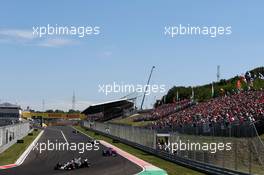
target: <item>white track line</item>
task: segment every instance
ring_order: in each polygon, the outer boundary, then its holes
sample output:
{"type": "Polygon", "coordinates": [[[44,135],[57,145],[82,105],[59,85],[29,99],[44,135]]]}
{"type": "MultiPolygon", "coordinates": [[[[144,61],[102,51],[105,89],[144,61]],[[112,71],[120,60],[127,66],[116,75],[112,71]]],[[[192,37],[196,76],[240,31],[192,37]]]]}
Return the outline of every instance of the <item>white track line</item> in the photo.
{"type": "Polygon", "coordinates": [[[78,131],[89,138],[89,139],[93,140],[93,138],[87,134],[80,130],[76,128],[72,127],[74,129],[77,131],[78,131]]]}
{"type": "Polygon", "coordinates": [[[63,132],[62,131],[61,129],[61,133],[63,137],[66,142],[67,144],[68,142],[63,132]]]}
{"type": "MultiPolygon", "coordinates": [[[[141,173],[142,173],[148,169],[154,169],[152,168],[162,170],[165,172],[164,175],[166,174],[166,171],[155,166],[135,156],[115,146],[107,142],[102,140],[97,140],[101,143],[100,144],[106,147],[111,147],[116,149],[114,150],[118,150],[118,154],[120,155],[131,162],[132,162],[142,168],[142,171],[134,175],[137,175],[141,173]]],[[[76,128],[72,127],[74,129],[87,136],[88,138],[93,139],[93,138],[84,132],[76,128]]]]}
{"type": "Polygon", "coordinates": [[[44,130],[42,130],[39,134],[34,140],[28,147],[24,152],[17,160],[15,164],[18,166],[22,164],[29,154],[33,148],[40,138],[44,132],[44,130]]]}

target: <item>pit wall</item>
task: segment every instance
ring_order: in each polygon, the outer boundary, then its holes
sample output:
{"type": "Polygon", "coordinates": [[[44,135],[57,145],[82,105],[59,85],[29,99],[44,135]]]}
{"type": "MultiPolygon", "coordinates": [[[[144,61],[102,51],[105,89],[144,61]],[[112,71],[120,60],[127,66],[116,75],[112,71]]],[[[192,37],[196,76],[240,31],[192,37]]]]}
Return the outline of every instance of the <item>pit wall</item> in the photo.
{"type": "Polygon", "coordinates": [[[21,139],[27,135],[29,133],[30,129],[30,123],[28,122],[25,122],[21,123],[12,125],[2,126],[0,128],[0,153],[4,152],[4,151],[17,142],[17,140],[21,139]]]}

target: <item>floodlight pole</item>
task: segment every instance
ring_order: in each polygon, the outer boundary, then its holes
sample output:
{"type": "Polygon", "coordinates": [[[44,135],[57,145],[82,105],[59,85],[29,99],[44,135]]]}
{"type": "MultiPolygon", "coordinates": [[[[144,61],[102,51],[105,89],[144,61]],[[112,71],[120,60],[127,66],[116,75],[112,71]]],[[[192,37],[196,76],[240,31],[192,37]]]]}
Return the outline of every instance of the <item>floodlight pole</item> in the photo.
{"type": "Polygon", "coordinates": [[[148,79],[147,86],[145,88],[143,97],[141,105],[141,109],[140,107],[141,111],[143,108],[143,106],[145,98],[146,92],[148,88],[149,84],[153,71],[155,67],[156,66],[152,66],[152,68],[148,79]]]}

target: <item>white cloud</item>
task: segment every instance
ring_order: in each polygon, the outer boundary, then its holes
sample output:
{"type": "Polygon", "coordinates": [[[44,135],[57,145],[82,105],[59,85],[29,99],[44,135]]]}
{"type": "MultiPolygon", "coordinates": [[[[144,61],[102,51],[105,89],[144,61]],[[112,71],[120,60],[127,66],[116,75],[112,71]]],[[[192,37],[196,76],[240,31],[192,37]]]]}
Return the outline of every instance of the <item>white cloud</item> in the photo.
{"type": "Polygon", "coordinates": [[[32,39],[36,38],[33,34],[31,30],[25,30],[9,29],[5,29],[3,30],[4,29],[0,30],[0,37],[1,39],[12,40],[34,40],[32,39]]]}
{"type": "Polygon", "coordinates": [[[38,45],[40,46],[49,47],[58,47],[70,45],[74,44],[76,43],[72,40],[59,38],[49,38],[44,40],[41,41],[41,43],[40,41],[38,45]]]}
{"type": "Polygon", "coordinates": [[[102,50],[97,54],[99,58],[107,58],[111,57],[116,53],[118,52],[118,47],[115,45],[109,45],[107,46],[102,46],[102,50]]]}
{"type": "Polygon", "coordinates": [[[13,29],[0,29],[0,42],[3,43],[8,43],[23,44],[32,46],[51,47],[59,47],[71,45],[76,44],[76,41],[70,39],[62,38],[56,38],[50,37],[44,38],[40,38],[35,35],[33,35],[33,31],[29,30],[13,29]]]}

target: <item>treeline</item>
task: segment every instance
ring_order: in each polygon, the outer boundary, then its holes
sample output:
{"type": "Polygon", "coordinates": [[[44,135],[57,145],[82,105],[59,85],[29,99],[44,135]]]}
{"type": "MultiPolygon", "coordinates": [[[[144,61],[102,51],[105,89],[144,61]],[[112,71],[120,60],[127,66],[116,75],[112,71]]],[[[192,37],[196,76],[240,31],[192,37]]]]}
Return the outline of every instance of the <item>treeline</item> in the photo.
{"type": "MultiPolygon", "coordinates": [[[[78,110],[76,110],[70,109],[70,110],[66,112],[62,110],[56,109],[57,110],[48,109],[50,110],[46,110],[45,113],[58,113],[73,114],[79,114],[82,113],[78,110]]],[[[31,112],[37,112],[42,113],[42,111],[37,111],[31,110],[31,112]]]]}
{"type": "MultiPolygon", "coordinates": [[[[235,92],[237,92],[237,82],[240,80],[241,86],[241,90],[247,90],[249,87],[248,83],[244,81],[241,81],[241,76],[238,75],[234,77],[227,80],[226,79],[222,79],[218,82],[213,82],[213,83],[200,86],[193,87],[175,86],[171,88],[165,96],[163,96],[161,100],[157,100],[154,106],[155,107],[165,103],[171,103],[178,100],[188,99],[192,98],[198,101],[204,101],[214,97],[217,97],[221,95],[227,94],[231,94],[235,92]]],[[[258,90],[264,88],[264,67],[259,67],[249,71],[252,79],[253,81],[251,89],[252,88],[258,90]]]]}

